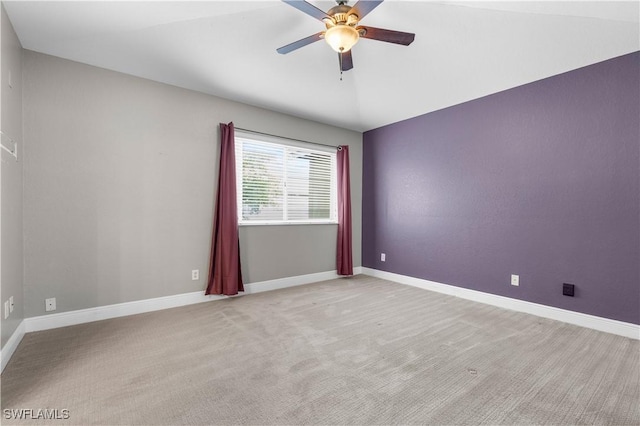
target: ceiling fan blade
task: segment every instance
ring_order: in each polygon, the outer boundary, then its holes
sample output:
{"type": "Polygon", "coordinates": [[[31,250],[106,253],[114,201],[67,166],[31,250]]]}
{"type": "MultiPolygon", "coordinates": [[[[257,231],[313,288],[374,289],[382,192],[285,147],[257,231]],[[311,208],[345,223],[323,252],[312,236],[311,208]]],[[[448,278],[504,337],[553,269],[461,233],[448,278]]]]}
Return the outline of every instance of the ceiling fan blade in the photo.
{"type": "Polygon", "coordinates": [[[293,7],[319,20],[327,19],[331,19],[331,17],[321,10],[303,0],[282,0],[283,2],[288,4],[293,7]]]}
{"type": "Polygon", "coordinates": [[[358,16],[359,20],[360,20],[384,1],[382,0],[360,0],[355,4],[349,12],[349,14],[354,13],[358,16]]]}
{"type": "Polygon", "coordinates": [[[360,33],[360,37],[398,44],[405,45],[405,46],[411,44],[414,40],[416,34],[383,29],[372,27],[359,26],[357,29],[360,33]]]}
{"type": "Polygon", "coordinates": [[[353,68],[353,62],[352,57],[351,50],[350,50],[346,52],[338,53],[340,66],[341,71],[347,71],[353,68]]]}
{"type": "Polygon", "coordinates": [[[324,32],[317,33],[284,46],[277,49],[277,52],[281,54],[286,54],[290,52],[322,39],[324,32]]]}

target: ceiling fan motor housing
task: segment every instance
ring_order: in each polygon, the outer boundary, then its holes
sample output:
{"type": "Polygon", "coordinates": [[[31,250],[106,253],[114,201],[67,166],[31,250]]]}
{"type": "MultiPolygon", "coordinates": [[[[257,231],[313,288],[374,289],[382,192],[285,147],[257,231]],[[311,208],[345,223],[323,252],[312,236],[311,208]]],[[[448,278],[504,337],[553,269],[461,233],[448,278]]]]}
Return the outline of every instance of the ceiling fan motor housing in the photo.
{"type": "Polygon", "coordinates": [[[331,16],[332,20],[326,19],[325,22],[327,28],[337,25],[345,25],[354,26],[358,23],[359,17],[354,13],[349,13],[352,9],[351,7],[344,4],[341,4],[330,9],[327,13],[327,15],[331,16]]]}

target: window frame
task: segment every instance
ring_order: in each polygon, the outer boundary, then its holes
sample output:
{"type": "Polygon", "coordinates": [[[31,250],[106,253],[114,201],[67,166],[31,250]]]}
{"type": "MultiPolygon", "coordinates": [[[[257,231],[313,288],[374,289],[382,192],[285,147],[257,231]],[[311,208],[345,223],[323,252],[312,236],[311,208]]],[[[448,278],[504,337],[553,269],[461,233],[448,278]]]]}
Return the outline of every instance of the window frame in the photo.
{"type": "Polygon", "coordinates": [[[328,225],[338,224],[337,203],[337,155],[335,147],[304,142],[275,136],[242,131],[236,129],[234,137],[236,162],[237,222],[239,226],[302,225],[328,225]],[[283,185],[282,189],[283,209],[283,218],[288,214],[287,191],[287,181],[286,168],[288,149],[303,149],[312,153],[329,154],[331,167],[330,174],[330,217],[316,219],[310,218],[299,220],[288,219],[276,220],[243,220],[243,212],[242,193],[243,183],[242,176],[243,172],[242,168],[243,160],[237,154],[242,151],[238,146],[242,144],[242,140],[258,144],[270,145],[284,149],[283,158],[283,185]]]}

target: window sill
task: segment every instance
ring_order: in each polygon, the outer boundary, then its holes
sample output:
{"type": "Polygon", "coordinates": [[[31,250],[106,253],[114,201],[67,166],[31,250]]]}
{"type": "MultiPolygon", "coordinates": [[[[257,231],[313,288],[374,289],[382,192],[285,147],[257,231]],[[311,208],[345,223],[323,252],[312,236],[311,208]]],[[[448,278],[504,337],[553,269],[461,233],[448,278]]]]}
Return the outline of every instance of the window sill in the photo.
{"type": "Polygon", "coordinates": [[[259,222],[246,222],[238,223],[238,226],[242,227],[247,226],[280,226],[301,225],[336,225],[339,223],[336,221],[308,221],[290,222],[292,221],[286,222],[259,222]]]}

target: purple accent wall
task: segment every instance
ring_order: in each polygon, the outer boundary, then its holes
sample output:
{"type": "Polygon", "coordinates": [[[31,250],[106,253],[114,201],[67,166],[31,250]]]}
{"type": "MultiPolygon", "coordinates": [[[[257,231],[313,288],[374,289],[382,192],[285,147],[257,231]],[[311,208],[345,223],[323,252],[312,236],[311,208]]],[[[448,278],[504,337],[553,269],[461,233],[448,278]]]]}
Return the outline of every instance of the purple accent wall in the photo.
{"type": "Polygon", "coordinates": [[[363,266],[640,325],[640,51],[469,102],[366,132],[363,149],[363,266]],[[576,284],[576,294],[573,298],[562,295],[562,283],[576,284]],[[520,274],[520,287],[510,286],[511,273],[520,274]],[[386,262],[379,261],[381,252],[386,253],[386,262]]]}

